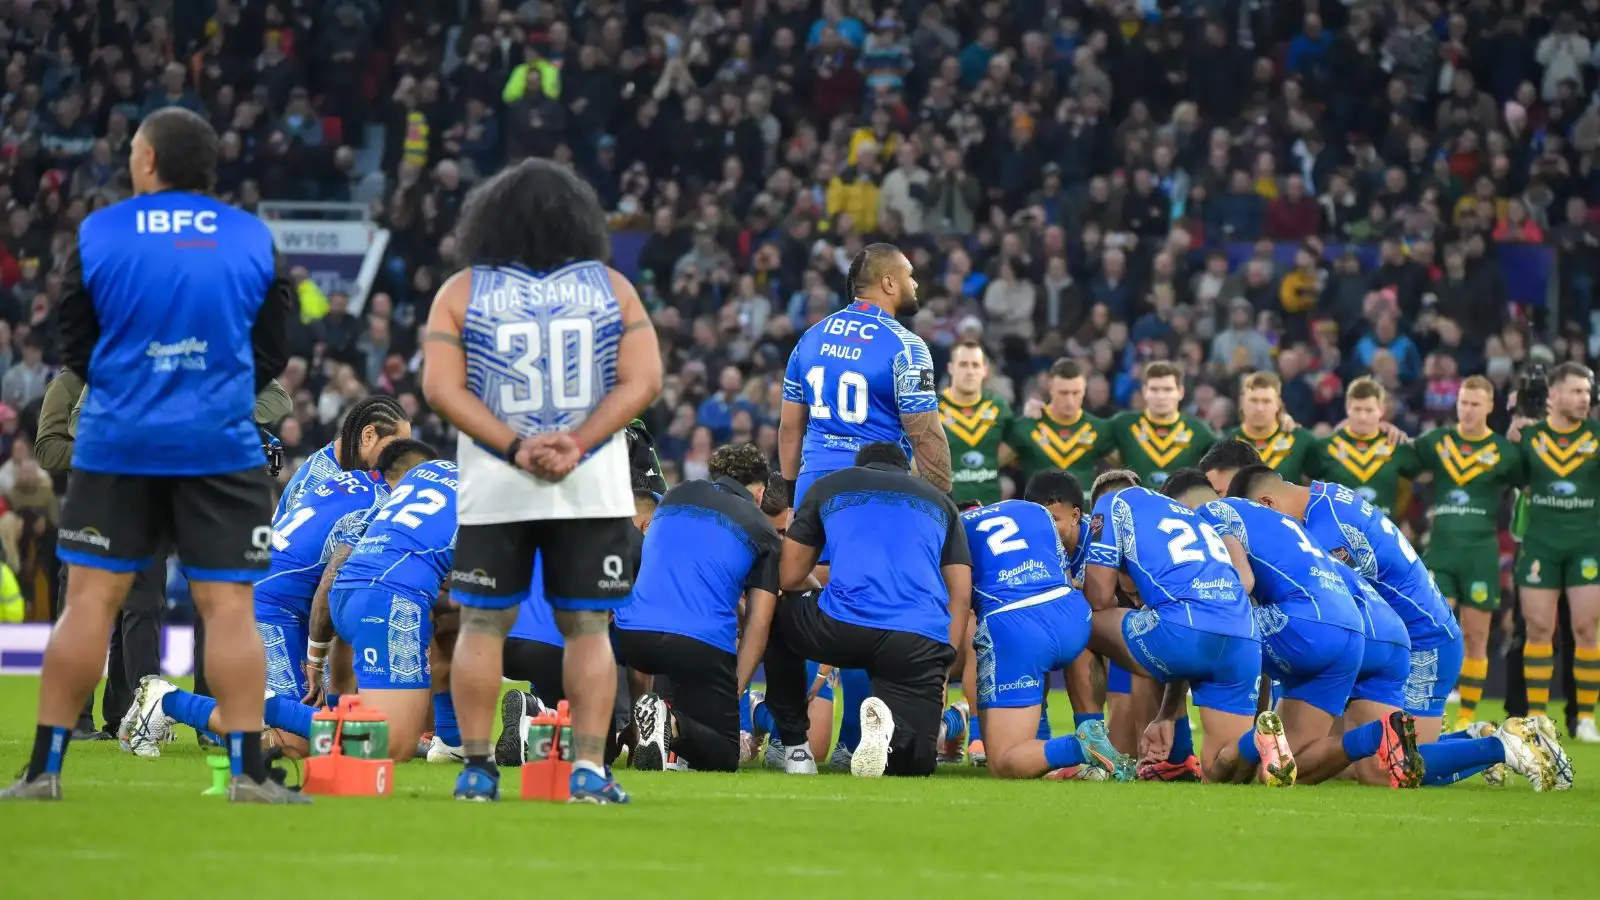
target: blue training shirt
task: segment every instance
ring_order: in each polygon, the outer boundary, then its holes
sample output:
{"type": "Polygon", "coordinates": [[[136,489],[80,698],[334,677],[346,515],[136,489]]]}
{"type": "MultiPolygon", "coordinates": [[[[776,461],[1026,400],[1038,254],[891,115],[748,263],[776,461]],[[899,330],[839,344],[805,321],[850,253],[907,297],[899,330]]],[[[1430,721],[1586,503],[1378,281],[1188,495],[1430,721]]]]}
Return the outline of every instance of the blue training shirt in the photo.
{"type": "Polygon", "coordinates": [[[809,414],[802,447],[801,473],[824,473],[851,467],[857,449],[874,442],[898,442],[910,457],[912,449],[899,417],[937,410],[936,375],[930,353],[922,339],[898,323],[894,317],[871,303],[857,302],[819,321],[805,332],[789,357],[783,385],[783,400],[808,405],[809,414]]]}
{"type": "Polygon", "coordinates": [[[1040,505],[1022,500],[1013,499],[962,513],[961,518],[972,563],[973,607],[980,620],[993,613],[1053,602],[1070,595],[1075,590],[1069,581],[1069,561],[1050,514],[1040,505]]]}
{"type": "Polygon", "coordinates": [[[299,504],[291,511],[275,519],[272,526],[270,567],[268,573],[255,583],[254,594],[257,620],[279,624],[295,624],[307,620],[314,593],[340,535],[349,532],[388,497],[388,489],[383,480],[368,472],[342,472],[304,492],[299,504]]]}
{"type": "Polygon", "coordinates": [[[1292,517],[1244,498],[1224,498],[1206,504],[1197,511],[1215,527],[1219,534],[1239,540],[1251,563],[1255,578],[1253,594],[1258,603],[1254,613],[1263,633],[1276,633],[1284,617],[1317,621],[1360,633],[1365,627],[1357,606],[1337,569],[1346,568],[1323,549],[1292,517]]]}
{"type": "Polygon", "coordinates": [[[1215,528],[1189,508],[1145,487],[1131,487],[1103,496],[1095,506],[1091,522],[1092,542],[1086,562],[1128,574],[1144,603],[1164,617],[1195,629],[1225,636],[1256,638],[1250,603],[1226,548],[1215,528]]]}
{"type": "Polygon", "coordinates": [[[778,594],[779,536],[745,487],[723,476],[710,481],[688,481],[669,490],[658,506],[644,538],[642,560],[630,603],[615,612],[615,625],[620,630],[671,633],[695,639],[729,653],[736,653],[739,602],[748,589],[778,594]]]}
{"type": "Polygon", "coordinates": [[[1428,650],[1457,641],[1461,635],[1451,610],[1410,542],[1384,513],[1349,488],[1327,482],[1312,481],[1305,517],[1306,529],[1334,555],[1354,567],[1405,622],[1413,650],[1428,650]]]}
{"type": "Polygon", "coordinates": [[[942,643],[949,643],[949,596],[941,572],[943,565],[972,565],[959,513],[950,497],[902,468],[875,463],[836,471],[819,479],[807,492],[787,532],[788,539],[808,547],[821,548],[821,558],[831,560],[829,582],[820,595],[818,608],[837,621],[878,629],[914,633],[942,643]]]}
{"type": "MultiPolygon", "coordinates": [[[[384,504],[372,511],[353,551],[339,571],[334,584],[335,589],[376,587],[433,606],[453,560],[457,524],[456,505],[459,473],[455,463],[444,460],[431,460],[414,467],[395,487],[384,504]]],[[[347,544],[357,536],[355,528],[335,539],[347,544]]]]}
{"type": "Polygon", "coordinates": [[[77,244],[68,261],[62,304],[63,361],[88,383],[71,464],[79,471],[151,476],[201,476],[237,472],[264,466],[260,432],[253,420],[257,389],[282,370],[284,330],[293,289],[279,275],[272,235],[264,221],[212,197],[173,190],[137,196],[92,213],[80,226],[77,244]],[[258,363],[273,370],[257,372],[258,363]]]}

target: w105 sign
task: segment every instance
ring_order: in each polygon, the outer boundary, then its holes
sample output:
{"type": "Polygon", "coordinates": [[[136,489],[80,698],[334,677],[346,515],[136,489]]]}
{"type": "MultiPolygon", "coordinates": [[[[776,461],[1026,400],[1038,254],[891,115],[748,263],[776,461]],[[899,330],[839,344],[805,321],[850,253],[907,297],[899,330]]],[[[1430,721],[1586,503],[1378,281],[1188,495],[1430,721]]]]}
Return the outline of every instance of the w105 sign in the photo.
{"type": "Polygon", "coordinates": [[[369,221],[351,221],[268,218],[267,223],[274,236],[277,249],[288,266],[304,268],[310,278],[324,293],[343,292],[351,298],[350,312],[359,312],[378,272],[388,241],[388,232],[369,221]]]}

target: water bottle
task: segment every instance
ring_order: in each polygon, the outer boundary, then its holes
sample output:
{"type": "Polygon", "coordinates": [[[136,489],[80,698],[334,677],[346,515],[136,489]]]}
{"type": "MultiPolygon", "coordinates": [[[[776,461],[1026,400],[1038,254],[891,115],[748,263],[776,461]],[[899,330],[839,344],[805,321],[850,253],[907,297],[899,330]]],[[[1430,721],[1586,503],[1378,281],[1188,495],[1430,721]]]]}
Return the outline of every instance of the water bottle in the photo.
{"type": "Polygon", "coordinates": [[[532,720],[529,726],[529,733],[527,745],[527,762],[536,762],[550,760],[555,749],[552,745],[556,737],[556,729],[541,716],[532,720]]]}
{"type": "Polygon", "coordinates": [[[352,758],[373,760],[387,759],[389,755],[388,734],[388,725],[386,720],[363,717],[354,719],[346,718],[344,722],[341,748],[344,755],[352,758]]]}
{"type": "Polygon", "coordinates": [[[573,731],[569,721],[563,721],[559,728],[559,760],[570,763],[574,760],[573,745],[573,731]]]}
{"type": "Polygon", "coordinates": [[[331,755],[338,724],[338,717],[332,710],[321,710],[313,716],[309,739],[311,756],[326,756],[331,755]]]}

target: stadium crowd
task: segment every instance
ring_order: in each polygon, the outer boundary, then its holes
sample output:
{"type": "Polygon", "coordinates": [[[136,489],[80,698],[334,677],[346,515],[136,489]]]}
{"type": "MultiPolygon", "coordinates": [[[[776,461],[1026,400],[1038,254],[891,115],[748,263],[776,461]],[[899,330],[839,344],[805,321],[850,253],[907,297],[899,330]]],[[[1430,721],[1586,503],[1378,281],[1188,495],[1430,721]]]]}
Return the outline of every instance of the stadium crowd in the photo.
{"type": "MultiPolygon", "coordinates": [[[[716,447],[749,439],[775,457],[782,366],[804,328],[845,305],[847,263],[872,240],[908,250],[924,306],[910,325],[929,345],[942,378],[958,341],[980,340],[992,361],[989,391],[1036,418],[1055,362],[1073,358],[1087,375],[1084,409],[1102,417],[1143,404],[1139,375],[1149,361],[1174,361],[1182,375],[1184,409],[1220,432],[1238,424],[1244,375],[1276,371],[1285,415],[1321,435],[1345,418],[1346,387],[1365,374],[1384,386],[1385,418],[1412,436],[1453,419],[1463,378],[1484,374],[1503,396],[1529,362],[1588,361],[1600,228],[1600,21],[1595,0],[1576,2],[963,2],[482,2],[40,0],[7,4],[0,25],[7,85],[0,101],[0,194],[7,216],[0,242],[0,488],[10,513],[0,533],[34,618],[47,615],[59,494],[31,457],[30,442],[56,355],[47,326],[62,287],[61,264],[84,215],[128,195],[128,141],[145,115],[175,105],[205,115],[222,135],[218,194],[248,211],[271,199],[365,203],[394,237],[370,297],[325,293],[298,270],[300,315],[285,381],[296,411],[276,426],[291,470],[335,435],[343,411],[371,390],[396,395],[422,439],[446,448],[452,436],[421,399],[419,336],[438,285],[460,267],[453,230],[466,190],[507,163],[532,155],[568,162],[596,188],[616,230],[647,233],[629,266],[658,329],[668,370],[661,399],[646,417],[669,482],[703,477],[716,447]]],[[[1408,503],[1396,512],[1420,527],[1425,504],[1408,503]]],[[[1504,429],[1510,414],[1498,402],[1490,424],[1504,429]]]]}

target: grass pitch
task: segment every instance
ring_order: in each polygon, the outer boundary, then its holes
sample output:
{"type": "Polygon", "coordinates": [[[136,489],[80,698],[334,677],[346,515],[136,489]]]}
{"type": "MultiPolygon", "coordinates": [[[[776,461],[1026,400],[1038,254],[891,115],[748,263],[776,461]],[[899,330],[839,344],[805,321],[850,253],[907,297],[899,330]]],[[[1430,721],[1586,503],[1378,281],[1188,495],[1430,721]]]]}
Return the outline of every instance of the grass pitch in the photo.
{"type": "MultiPolygon", "coordinates": [[[[805,779],[752,768],[735,775],[687,773],[621,774],[635,802],[626,808],[570,807],[505,799],[497,805],[455,804],[450,795],[457,767],[414,762],[399,768],[396,795],[383,799],[321,799],[310,808],[235,807],[201,795],[210,775],[187,728],[158,760],[123,755],[111,741],[74,745],[67,760],[64,803],[0,806],[0,896],[8,899],[217,895],[469,898],[582,891],[594,896],[818,898],[971,896],[1003,898],[1056,891],[1140,898],[1177,894],[1190,898],[1246,896],[1500,900],[1508,896],[1593,897],[1595,851],[1600,845],[1600,748],[1570,744],[1578,785],[1567,793],[1535,794],[1522,780],[1497,791],[1477,779],[1453,787],[1400,792],[1338,784],[1273,791],[1260,787],[1145,784],[1003,783],[968,768],[948,768],[925,780],[857,780],[833,773],[805,779]]],[[[25,762],[32,739],[37,679],[0,677],[0,763],[6,775],[25,762]]],[[[1060,725],[1071,724],[1063,696],[1052,708],[1060,725]]],[[[517,775],[507,773],[504,789],[514,796],[517,775]]]]}

